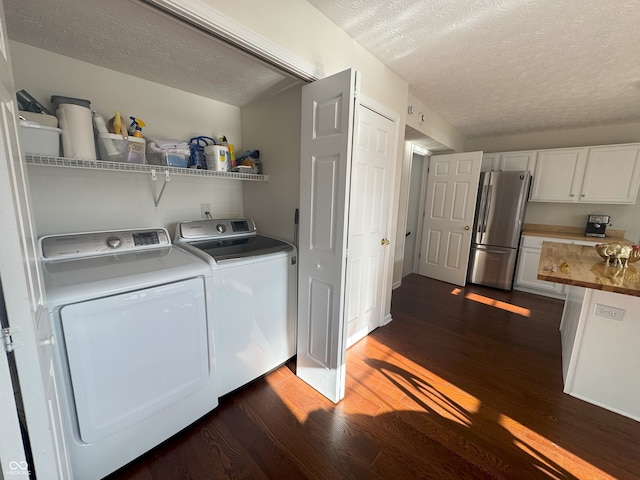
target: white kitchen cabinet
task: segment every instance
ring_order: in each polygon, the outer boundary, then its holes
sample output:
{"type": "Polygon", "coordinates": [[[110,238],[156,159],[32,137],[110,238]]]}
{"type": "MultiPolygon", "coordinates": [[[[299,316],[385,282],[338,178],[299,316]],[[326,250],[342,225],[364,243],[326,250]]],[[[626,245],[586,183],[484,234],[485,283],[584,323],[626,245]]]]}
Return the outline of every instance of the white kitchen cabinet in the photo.
{"type": "MultiPolygon", "coordinates": [[[[582,240],[574,240],[551,237],[545,237],[530,235],[523,235],[521,241],[519,253],[516,268],[516,272],[513,289],[560,299],[566,298],[567,285],[537,279],[537,274],[540,260],[542,244],[544,241],[560,243],[564,243],[584,245],[594,245],[604,240],[596,240],[592,241],[582,240]]],[[[555,267],[560,268],[557,264],[555,267]]]]}
{"type": "Polygon", "coordinates": [[[520,171],[529,170],[533,176],[535,169],[537,151],[517,151],[515,152],[505,152],[500,154],[499,161],[498,170],[503,171],[520,171]]]}
{"type": "Polygon", "coordinates": [[[563,242],[563,239],[534,236],[530,236],[524,235],[522,239],[516,267],[516,273],[513,289],[561,299],[565,299],[565,285],[541,280],[537,279],[537,274],[540,260],[542,241],[552,241],[563,242]]]}
{"type": "Polygon", "coordinates": [[[580,191],[584,174],[587,154],[587,147],[581,148],[570,148],[543,150],[538,152],[531,191],[530,201],[563,202],[577,202],[580,197],[580,191]]]}
{"type": "Polygon", "coordinates": [[[483,154],[481,166],[481,172],[494,171],[499,169],[499,161],[500,153],[487,153],[483,154]]]}
{"type": "Polygon", "coordinates": [[[481,172],[492,171],[518,171],[529,170],[533,175],[535,164],[537,151],[516,151],[514,152],[500,152],[483,154],[481,168],[481,172]]]}
{"type": "Polygon", "coordinates": [[[624,144],[618,145],[542,150],[538,152],[530,199],[530,201],[545,202],[616,204],[635,204],[640,182],[640,144],[624,144]]]}
{"type": "Polygon", "coordinates": [[[640,182],[640,144],[617,145],[593,147],[589,148],[586,164],[585,172],[579,201],[593,203],[622,203],[635,204],[640,182]]]}

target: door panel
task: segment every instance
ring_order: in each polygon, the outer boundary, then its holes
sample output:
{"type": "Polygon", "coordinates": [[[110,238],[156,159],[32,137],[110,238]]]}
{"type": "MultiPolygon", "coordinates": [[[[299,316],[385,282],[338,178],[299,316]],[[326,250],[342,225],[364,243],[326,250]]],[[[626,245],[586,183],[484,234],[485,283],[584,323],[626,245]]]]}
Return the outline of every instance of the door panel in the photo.
{"type": "Polygon", "coordinates": [[[431,156],[427,180],[427,189],[419,269],[419,274],[458,285],[465,286],[472,231],[480,169],[482,158],[482,152],[472,152],[459,154],[431,156]]]}
{"type": "Polygon", "coordinates": [[[396,145],[395,122],[360,104],[359,107],[357,137],[353,160],[349,223],[349,253],[347,263],[347,298],[349,313],[347,329],[347,348],[381,325],[385,283],[385,267],[389,253],[389,244],[385,242],[389,235],[387,229],[389,200],[393,167],[396,153],[396,145]]]}
{"type": "Polygon", "coordinates": [[[332,208],[335,204],[338,187],[337,183],[339,179],[337,177],[340,159],[337,155],[326,157],[315,157],[311,160],[312,164],[311,173],[311,202],[314,215],[310,218],[311,236],[310,250],[317,252],[324,252],[328,254],[335,254],[337,228],[335,215],[332,208]]]}
{"type": "Polygon", "coordinates": [[[357,71],[348,70],[302,87],[300,214],[298,312],[297,375],[332,401],[337,402],[344,396],[346,342],[345,331],[345,297],[346,255],[348,218],[347,202],[350,192],[353,127],[356,114],[354,106],[358,79],[357,71]]]}

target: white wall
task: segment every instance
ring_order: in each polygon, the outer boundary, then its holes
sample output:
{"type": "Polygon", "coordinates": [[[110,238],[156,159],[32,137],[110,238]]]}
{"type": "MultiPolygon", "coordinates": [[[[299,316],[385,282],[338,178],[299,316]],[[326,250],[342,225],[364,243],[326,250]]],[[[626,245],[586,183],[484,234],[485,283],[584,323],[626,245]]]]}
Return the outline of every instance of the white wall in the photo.
{"type": "Polygon", "coordinates": [[[450,124],[442,117],[411,94],[408,94],[407,107],[412,107],[412,113],[407,115],[406,120],[407,125],[442,144],[448,147],[455,152],[461,152],[466,151],[467,138],[458,130],[450,124]],[[421,123],[420,114],[424,115],[424,121],[421,123]]]}
{"type": "MultiPolygon", "coordinates": [[[[640,123],[625,124],[524,134],[468,139],[467,146],[469,151],[479,150],[490,152],[600,145],[623,143],[632,143],[640,141],[640,123]]],[[[529,202],[525,218],[526,223],[558,225],[577,227],[584,227],[588,214],[611,214],[613,228],[625,230],[627,239],[640,243],[640,201],[633,205],[599,205],[595,204],[583,205],[529,202]]]]}
{"type": "Polygon", "coordinates": [[[259,232],[291,242],[294,242],[294,212],[299,206],[300,162],[300,142],[301,88],[296,87],[268,100],[242,108],[242,129],[247,149],[256,148],[260,150],[260,157],[265,171],[270,179],[268,183],[246,182],[244,186],[244,209],[246,215],[255,219],[259,232]],[[273,125],[277,125],[280,134],[273,135],[273,125]]]}
{"type": "Polygon", "coordinates": [[[308,2],[300,0],[271,0],[267,2],[257,2],[253,0],[238,0],[231,2],[224,0],[204,0],[210,5],[234,20],[244,25],[322,71],[327,76],[352,67],[362,73],[362,93],[379,104],[396,113],[399,117],[399,133],[392,214],[394,221],[389,237],[396,240],[393,245],[395,258],[391,281],[395,283],[401,279],[403,243],[399,240],[397,221],[405,216],[406,204],[400,207],[399,198],[401,189],[402,169],[408,167],[402,163],[403,138],[407,104],[408,84],[363,48],[308,2]]]}
{"type": "Polygon", "coordinates": [[[467,139],[467,151],[474,151],[481,150],[485,152],[495,152],[525,150],[543,148],[556,148],[613,144],[622,143],[632,143],[640,141],[640,122],[624,124],[572,129],[488,137],[467,139]]]}
{"type": "MultiPolygon", "coordinates": [[[[162,185],[162,180],[152,182],[149,175],[138,173],[106,172],[30,166],[28,170],[38,235],[76,231],[161,226],[169,228],[172,234],[175,222],[200,218],[200,203],[210,203],[214,216],[238,216],[243,215],[242,182],[236,180],[208,179],[172,176],[157,210],[153,202],[162,185]]],[[[223,134],[241,150],[242,146],[240,109],[236,107],[76,60],[19,43],[10,42],[16,89],[25,89],[48,108],[51,94],[89,99],[93,108],[108,118],[117,108],[128,115],[135,115],[148,123],[143,135],[187,140],[196,135],[218,136],[223,134]]]]}

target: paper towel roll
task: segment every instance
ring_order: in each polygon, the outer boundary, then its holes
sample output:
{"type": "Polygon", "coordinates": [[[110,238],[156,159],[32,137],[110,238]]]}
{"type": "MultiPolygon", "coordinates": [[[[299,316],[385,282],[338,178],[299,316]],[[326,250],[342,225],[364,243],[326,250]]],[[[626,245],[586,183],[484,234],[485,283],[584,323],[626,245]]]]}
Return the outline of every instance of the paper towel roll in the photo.
{"type": "Polygon", "coordinates": [[[92,160],[96,160],[96,155],[95,144],[92,125],[92,118],[90,109],[83,106],[69,103],[64,103],[59,105],[55,112],[59,122],[59,126],[62,130],[62,139],[63,153],[65,157],[92,160]]]}

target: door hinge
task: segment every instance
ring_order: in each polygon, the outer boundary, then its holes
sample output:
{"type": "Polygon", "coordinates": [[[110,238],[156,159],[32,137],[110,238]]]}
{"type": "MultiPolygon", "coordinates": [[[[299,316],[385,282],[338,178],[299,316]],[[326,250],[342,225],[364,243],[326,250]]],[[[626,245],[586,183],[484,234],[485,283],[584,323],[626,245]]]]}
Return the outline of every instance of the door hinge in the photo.
{"type": "Polygon", "coordinates": [[[13,341],[12,334],[16,332],[12,330],[8,327],[6,328],[2,328],[2,344],[5,352],[8,353],[13,352],[15,346],[13,341]]]}

